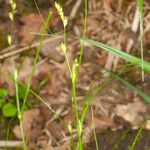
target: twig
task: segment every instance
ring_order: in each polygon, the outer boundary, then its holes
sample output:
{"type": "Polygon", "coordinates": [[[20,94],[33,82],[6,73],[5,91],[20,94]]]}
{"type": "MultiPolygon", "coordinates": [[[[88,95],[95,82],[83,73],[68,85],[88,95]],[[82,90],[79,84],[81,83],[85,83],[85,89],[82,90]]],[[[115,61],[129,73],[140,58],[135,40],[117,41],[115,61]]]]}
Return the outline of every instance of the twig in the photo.
{"type": "MultiPolygon", "coordinates": [[[[1,60],[8,57],[16,55],[22,52],[30,49],[38,46],[39,44],[39,42],[35,42],[37,43],[33,43],[32,45],[23,47],[23,48],[18,49],[14,51],[8,52],[1,55],[0,56],[0,60],[1,60]]],[[[52,39],[47,39],[43,41],[43,44],[45,44],[57,39],[61,38],[59,35],[58,37],[50,38],[52,39]]]]}
{"type": "MultiPolygon", "coordinates": [[[[137,33],[138,28],[139,24],[139,17],[138,4],[137,5],[134,17],[131,29],[131,32],[132,30],[134,34],[137,33]]],[[[126,52],[128,52],[128,54],[133,46],[134,42],[135,41],[131,38],[130,38],[127,43],[126,48],[126,52]]]]}
{"type": "Polygon", "coordinates": [[[78,10],[81,4],[82,0],[77,0],[70,14],[70,19],[73,19],[75,17],[78,10]]]}
{"type": "Polygon", "coordinates": [[[1,50],[0,49],[0,54],[3,54],[15,48],[17,46],[13,45],[8,47],[7,47],[1,50]]]}
{"type": "Polygon", "coordinates": [[[0,147],[22,147],[23,146],[23,142],[21,141],[0,141],[0,147]]]}

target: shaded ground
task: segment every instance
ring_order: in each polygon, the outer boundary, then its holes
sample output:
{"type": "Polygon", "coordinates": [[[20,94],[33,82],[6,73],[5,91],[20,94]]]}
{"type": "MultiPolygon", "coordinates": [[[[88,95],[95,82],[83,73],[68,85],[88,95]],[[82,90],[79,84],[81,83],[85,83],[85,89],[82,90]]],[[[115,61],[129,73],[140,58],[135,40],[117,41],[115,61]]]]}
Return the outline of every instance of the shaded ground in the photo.
{"type": "MultiPolygon", "coordinates": [[[[124,139],[122,139],[122,143],[121,141],[116,148],[115,145],[120,139],[122,133],[126,131],[125,130],[123,131],[119,131],[115,132],[111,131],[105,131],[102,133],[97,134],[98,145],[100,150],[128,150],[132,144],[138,131],[136,130],[135,130],[128,132],[128,133],[124,139]]],[[[149,150],[150,148],[150,132],[149,132],[146,130],[144,130],[141,135],[138,141],[135,145],[135,150],[149,150]]],[[[89,150],[94,150],[96,149],[95,144],[95,142],[89,143],[86,149],[89,150]]]]}

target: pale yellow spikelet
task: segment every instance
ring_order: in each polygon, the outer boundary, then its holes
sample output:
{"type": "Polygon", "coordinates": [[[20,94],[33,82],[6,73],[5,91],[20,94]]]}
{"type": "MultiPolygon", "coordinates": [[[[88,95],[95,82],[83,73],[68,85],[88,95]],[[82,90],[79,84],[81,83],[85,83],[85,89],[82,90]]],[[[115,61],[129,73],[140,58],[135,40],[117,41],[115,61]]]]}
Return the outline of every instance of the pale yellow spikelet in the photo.
{"type": "Polygon", "coordinates": [[[7,37],[7,41],[10,46],[12,43],[12,38],[9,34],[7,37]]]}
{"type": "Polygon", "coordinates": [[[13,12],[10,12],[9,15],[10,20],[13,21],[14,19],[14,17],[13,12]]]}
{"type": "Polygon", "coordinates": [[[80,137],[82,133],[82,124],[80,120],[78,122],[78,133],[80,137]]]}
{"type": "Polygon", "coordinates": [[[65,52],[66,54],[66,45],[63,43],[61,43],[60,47],[64,54],[65,52]]]}
{"type": "Polygon", "coordinates": [[[79,66],[78,60],[76,58],[73,64],[72,71],[72,80],[74,80],[74,82],[77,78],[77,70],[79,66]]]}
{"type": "Polygon", "coordinates": [[[69,122],[68,125],[68,129],[71,134],[72,134],[73,131],[71,122],[69,122]]]}
{"type": "Polygon", "coordinates": [[[60,16],[63,23],[64,28],[66,28],[66,27],[68,23],[67,19],[64,15],[64,13],[62,7],[56,2],[55,1],[55,6],[58,12],[58,13],[60,16]]]}
{"type": "Polygon", "coordinates": [[[14,10],[15,10],[17,5],[16,4],[13,0],[10,0],[10,5],[13,11],[14,10]]]}

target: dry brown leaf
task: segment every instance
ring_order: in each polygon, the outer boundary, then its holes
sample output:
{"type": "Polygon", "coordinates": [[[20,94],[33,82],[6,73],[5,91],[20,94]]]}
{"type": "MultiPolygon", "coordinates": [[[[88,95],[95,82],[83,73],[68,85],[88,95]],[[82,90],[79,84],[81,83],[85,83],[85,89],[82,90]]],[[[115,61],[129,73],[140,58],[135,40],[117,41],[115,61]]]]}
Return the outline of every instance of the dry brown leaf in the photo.
{"type": "Polygon", "coordinates": [[[41,94],[48,94],[53,96],[57,96],[55,97],[59,96],[60,92],[62,87],[60,79],[59,79],[58,75],[56,75],[52,76],[52,77],[45,85],[42,91],[41,90],[41,94]]]}
{"type": "Polygon", "coordinates": [[[20,33],[21,39],[22,37],[21,42],[24,43],[31,43],[34,39],[35,35],[30,33],[31,32],[40,32],[41,34],[42,30],[42,22],[38,14],[33,13],[22,17],[21,16],[21,20],[24,24],[25,25],[21,26],[20,33]]]}
{"type": "MultiPolygon", "coordinates": [[[[94,128],[99,131],[100,129],[100,131],[105,130],[109,128],[111,128],[113,130],[119,129],[121,127],[113,121],[113,118],[109,117],[96,117],[95,115],[94,120],[94,128]]],[[[92,118],[90,114],[86,116],[86,120],[88,124],[88,126],[86,126],[83,132],[83,142],[88,143],[90,140],[90,138],[93,133],[93,127],[92,118]]]]}
{"type": "MultiPolygon", "coordinates": [[[[0,81],[2,84],[6,84],[9,92],[9,95],[13,96],[15,93],[14,83],[13,82],[11,78],[10,79],[10,75],[13,75],[14,73],[14,68],[12,62],[12,60],[10,59],[6,59],[0,66],[1,69],[0,70],[2,73],[0,77],[0,81]]],[[[32,67],[32,60],[34,59],[27,57],[24,60],[23,65],[22,63],[22,68],[20,70],[18,79],[23,82],[27,84],[29,81],[30,71],[31,73],[32,67]]],[[[20,64],[16,62],[14,62],[15,69],[18,69],[20,66],[20,64]]]]}
{"type": "Polygon", "coordinates": [[[98,20],[91,17],[88,17],[87,24],[87,29],[88,33],[95,30],[96,29],[100,28],[100,22],[98,20]]]}
{"type": "Polygon", "coordinates": [[[29,82],[29,78],[32,68],[33,62],[33,58],[29,57],[25,57],[21,68],[20,70],[18,79],[23,82],[27,84],[29,82]]]}
{"type": "Polygon", "coordinates": [[[109,9],[110,7],[111,1],[113,0],[103,0],[103,5],[105,9],[109,9]]]}
{"type": "MultiPolygon", "coordinates": [[[[25,138],[26,137],[31,139],[31,135],[33,139],[33,135],[35,136],[36,134],[36,137],[38,133],[39,135],[38,130],[39,130],[38,128],[38,124],[35,129],[34,127],[33,129],[33,123],[35,123],[36,121],[36,123],[41,120],[40,113],[41,112],[37,109],[33,109],[29,110],[25,112],[24,111],[23,118],[22,122],[23,126],[25,138]]],[[[21,139],[21,134],[20,127],[21,126],[17,125],[13,128],[13,132],[18,139],[21,139]]]]}
{"type": "Polygon", "coordinates": [[[145,113],[147,109],[145,105],[140,101],[136,101],[131,103],[125,104],[121,104],[117,105],[115,109],[114,108],[114,113],[118,116],[122,118],[132,124],[134,128],[138,127],[143,121],[143,117],[139,114],[141,113],[145,113]]]}
{"type": "Polygon", "coordinates": [[[47,57],[48,56],[54,60],[56,60],[58,62],[62,62],[64,58],[63,55],[62,55],[60,50],[58,50],[60,43],[64,41],[63,40],[62,38],[58,38],[60,39],[53,40],[47,43],[43,44],[43,45],[40,52],[41,52],[42,55],[47,57]]]}
{"type": "MultiPolygon", "coordinates": [[[[114,128],[117,127],[117,124],[115,124],[113,119],[110,115],[110,117],[100,116],[94,116],[94,125],[96,129],[102,130],[106,129],[110,127],[110,128],[114,128]]],[[[86,116],[86,121],[89,126],[92,127],[92,118],[90,113],[89,112],[86,116]]]]}
{"type": "Polygon", "coordinates": [[[0,77],[0,82],[4,84],[6,84],[7,88],[9,92],[9,95],[12,95],[10,96],[14,95],[15,91],[14,87],[14,83],[13,82],[9,77],[10,73],[12,76],[13,70],[12,62],[10,59],[5,61],[0,65],[0,70],[2,73],[0,77]]]}

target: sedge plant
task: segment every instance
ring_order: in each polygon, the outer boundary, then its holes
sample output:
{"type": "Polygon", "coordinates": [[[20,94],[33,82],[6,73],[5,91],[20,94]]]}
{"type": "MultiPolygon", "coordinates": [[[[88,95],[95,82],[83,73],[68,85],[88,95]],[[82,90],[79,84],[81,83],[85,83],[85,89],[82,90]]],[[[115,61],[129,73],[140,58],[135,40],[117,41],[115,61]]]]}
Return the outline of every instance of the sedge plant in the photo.
{"type": "MultiPolygon", "coordinates": [[[[78,150],[82,150],[83,148],[82,140],[83,124],[85,119],[86,113],[87,112],[89,108],[91,103],[95,97],[100,91],[105,86],[114,78],[116,78],[121,81],[126,85],[130,87],[131,89],[136,91],[141,94],[141,96],[146,98],[146,99],[150,98],[142,94],[130,84],[126,81],[115,75],[112,75],[106,80],[96,89],[94,90],[92,95],[90,96],[85,97],[84,102],[81,113],[81,117],[79,114],[78,106],[77,101],[77,96],[76,85],[77,83],[79,70],[81,65],[84,47],[84,43],[85,41],[96,46],[101,48],[116,55],[133,64],[135,64],[142,69],[142,73],[144,70],[150,72],[150,63],[140,59],[136,57],[121,51],[119,51],[109,46],[99,42],[92,40],[86,38],[86,33],[87,13],[87,0],[85,0],[85,7],[84,26],[84,30],[83,37],[74,37],[82,40],[82,44],[81,46],[79,58],[75,58],[73,65],[70,64],[69,59],[67,55],[67,38],[66,29],[68,22],[67,18],[64,14],[62,7],[57,3],[55,3],[55,6],[61,19],[63,24],[64,34],[64,39],[63,43],[61,43],[60,47],[65,57],[67,64],[72,83],[72,101],[73,107],[75,111],[76,124],[76,128],[78,136],[77,147],[78,150]]],[[[49,20],[50,20],[51,16],[50,12],[46,21],[44,21],[44,29],[41,38],[39,46],[37,50],[36,56],[34,62],[34,63],[30,77],[28,86],[26,88],[26,94],[24,98],[23,106],[21,112],[18,113],[22,115],[23,110],[24,106],[26,103],[28,95],[30,92],[39,98],[40,101],[44,102],[35,92],[30,89],[30,87],[32,80],[33,72],[34,74],[36,64],[38,60],[39,55],[43,40],[44,39],[49,20]]],[[[72,136],[72,129],[73,131],[72,122],[68,124],[69,131],[72,136]]],[[[72,148],[75,149],[75,146],[73,136],[72,137],[72,148]]],[[[17,84],[17,80],[18,76],[16,72],[15,75],[15,80],[17,84]]],[[[16,83],[16,91],[18,90],[17,87],[18,86],[16,83]]],[[[142,7],[139,7],[141,11],[142,13],[142,7]]],[[[142,42],[141,43],[141,47],[143,47],[142,42]]],[[[141,51],[141,55],[142,57],[142,53],[141,51]]],[[[7,41],[10,41],[10,37],[9,40],[7,41]]],[[[141,4],[143,3],[138,3],[141,4]]],[[[143,5],[138,5],[141,6],[143,5]]],[[[143,75],[142,78],[143,80],[143,75]]]]}
{"type": "MultiPolygon", "coordinates": [[[[83,125],[85,119],[86,113],[87,112],[89,108],[91,103],[95,97],[100,91],[105,86],[113,79],[115,78],[123,83],[136,92],[148,102],[149,102],[149,97],[129,83],[117,75],[111,74],[109,78],[102,83],[98,88],[94,90],[92,95],[90,96],[86,96],[84,100],[84,102],[81,113],[81,117],[79,114],[78,106],[77,101],[77,96],[76,85],[77,83],[79,70],[81,65],[84,47],[84,43],[85,41],[96,46],[101,48],[115,55],[120,57],[129,62],[132,64],[135,64],[142,69],[142,80],[144,80],[144,71],[150,72],[150,63],[146,61],[143,60],[143,56],[142,31],[142,13],[143,9],[142,4],[142,0],[140,0],[139,4],[140,16],[140,23],[141,39],[141,55],[142,59],[136,57],[126,53],[122,51],[117,50],[109,46],[104,44],[97,41],[91,40],[86,38],[86,34],[87,12],[87,0],[85,0],[85,7],[84,26],[84,30],[83,37],[73,37],[82,40],[82,44],[81,46],[79,58],[75,58],[73,65],[70,64],[69,59],[67,55],[67,38],[66,29],[68,22],[67,18],[64,14],[62,7],[57,3],[55,3],[55,6],[61,19],[63,24],[64,34],[64,39],[63,43],[60,44],[60,47],[65,57],[65,59],[67,63],[68,68],[72,83],[72,101],[73,107],[75,111],[76,124],[76,128],[78,136],[77,146],[75,146],[75,142],[74,141],[73,136],[71,136],[72,144],[72,149],[75,149],[75,147],[79,150],[83,149],[82,139],[83,125]]],[[[68,125],[68,128],[71,135],[72,135],[73,128],[71,121],[68,125]]],[[[27,94],[27,96],[30,90],[28,86],[27,94]]],[[[46,36],[43,32],[42,37],[46,36]]],[[[40,51],[41,46],[39,46],[39,50],[38,51],[40,51]]],[[[46,24],[45,20],[43,24],[46,24]]],[[[36,58],[35,65],[37,61],[37,59],[36,58]]],[[[32,71],[34,72],[35,67],[32,71]]],[[[42,43],[42,42],[43,41],[39,42],[42,43]]],[[[39,56],[39,52],[38,53],[39,56]]]]}
{"type": "MultiPolygon", "coordinates": [[[[19,84],[18,80],[19,72],[15,67],[15,62],[14,64],[13,56],[11,56],[12,65],[13,69],[13,76],[12,78],[14,82],[15,88],[16,97],[17,113],[18,118],[20,126],[21,136],[22,136],[23,146],[24,150],[27,150],[27,143],[24,134],[22,120],[24,109],[26,105],[29,93],[30,92],[37,96],[42,102],[44,102],[41,98],[36,95],[35,92],[34,92],[30,90],[30,86],[32,82],[32,79],[35,69],[38,59],[41,47],[42,47],[42,43],[45,36],[46,30],[48,26],[48,24],[52,16],[52,14],[53,13],[49,12],[48,16],[44,25],[44,28],[42,33],[41,38],[36,54],[32,68],[30,76],[28,85],[23,89],[26,91],[23,102],[22,107],[20,103],[19,90],[19,84]]],[[[13,37],[14,23],[14,14],[17,4],[12,0],[10,0],[10,6],[11,10],[9,14],[9,16],[11,23],[11,33],[8,35],[7,40],[10,47],[12,46],[13,41],[13,37]]],[[[51,107],[49,107],[45,102],[44,104],[52,111],[51,107]]]]}
{"type": "MultiPolygon", "coordinates": [[[[79,117],[79,113],[78,109],[77,100],[76,96],[77,96],[76,86],[78,75],[79,64],[78,59],[75,59],[75,60],[72,67],[71,67],[67,54],[67,44],[66,46],[67,42],[66,31],[66,27],[68,23],[66,16],[64,14],[62,7],[57,3],[55,3],[55,6],[62,21],[64,30],[64,41],[65,42],[61,43],[60,47],[65,57],[68,67],[72,83],[72,99],[73,107],[75,110],[76,124],[77,122],[76,127],[78,135],[78,149],[82,150],[83,149],[82,146],[82,125],[79,117]]],[[[72,127],[70,123],[68,127],[71,134],[72,129],[71,131],[72,127]]],[[[82,48],[83,50],[83,46],[82,44],[82,48]]],[[[80,56],[80,60],[81,62],[81,58],[80,56]]],[[[82,51],[81,52],[82,54],[82,51]]]]}
{"type": "MultiPolygon", "coordinates": [[[[67,55],[67,40],[66,27],[68,22],[67,19],[64,14],[62,7],[57,3],[55,3],[55,6],[62,21],[64,29],[64,41],[65,42],[61,43],[60,47],[65,57],[70,75],[72,83],[72,101],[73,107],[75,111],[76,124],[76,128],[78,136],[77,146],[76,147],[78,150],[82,150],[83,149],[82,136],[83,129],[83,124],[85,119],[86,113],[89,108],[91,103],[95,97],[105,85],[106,85],[111,81],[113,77],[111,77],[105,81],[96,89],[94,91],[92,95],[93,96],[88,97],[88,96],[85,97],[84,102],[82,109],[81,116],[79,116],[79,113],[77,101],[77,94],[76,87],[78,76],[79,70],[81,65],[83,52],[84,48],[84,39],[86,39],[86,31],[87,13],[87,0],[85,0],[85,9],[84,26],[84,31],[82,44],[81,46],[79,59],[75,59],[73,64],[71,68],[71,66],[67,55]]],[[[70,123],[68,125],[69,131],[72,135],[72,124],[70,123]]],[[[72,145],[74,145],[74,141],[72,138],[72,145]]],[[[71,148],[75,149],[75,147],[73,147],[71,148]]]]}
{"type": "MultiPolygon", "coordinates": [[[[75,113],[77,125],[76,125],[78,136],[78,149],[82,149],[82,141],[81,137],[82,129],[81,123],[79,119],[78,109],[76,95],[77,95],[76,90],[76,84],[78,76],[78,70],[79,64],[77,59],[76,58],[73,64],[72,69],[67,55],[67,48],[66,41],[67,43],[66,39],[67,41],[66,32],[66,27],[68,22],[66,16],[65,16],[62,8],[59,4],[55,2],[55,6],[62,21],[64,30],[64,41],[65,42],[61,43],[60,47],[65,57],[68,67],[72,83],[72,100],[73,106],[75,110],[75,113]]],[[[70,123],[68,127],[70,132],[71,133],[72,129],[71,131],[72,127],[70,123]]]]}
{"type": "MultiPolygon", "coordinates": [[[[24,147],[25,150],[27,149],[26,143],[24,135],[22,120],[21,110],[19,98],[18,85],[18,72],[16,68],[15,69],[14,59],[13,61],[13,56],[11,56],[12,66],[13,64],[12,68],[13,66],[13,74],[15,86],[16,100],[17,107],[18,119],[19,121],[21,134],[24,147]]],[[[10,6],[11,10],[9,13],[9,17],[11,22],[11,32],[9,36],[8,34],[7,40],[10,47],[12,46],[13,40],[14,23],[14,14],[17,4],[12,0],[8,1],[10,2],[10,6]]]]}
{"type": "MultiPolygon", "coordinates": [[[[150,71],[150,64],[148,61],[144,61],[143,56],[143,40],[142,42],[143,34],[143,25],[142,21],[143,17],[143,0],[139,0],[140,22],[140,33],[141,53],[141,58],[128,54],[122,51],[118,50],[100,42],[86,38],[86,31],[87,13],[87,0],[85,0],[85,7],[84,26],[84,32],[83,37],[76,37],[74,36],[72,37],[83,41],[81,46],[79,59],[75,59],[72,68],[69,62],[69,60],[67,56],[67,51],[66,32],[67,20],[64,14],[62,7],[57,3],[55,3],[55,6],[58,12],[63,23],[64,29],[64,43],[61,43],[60,47],[64,55],[67,62],[68,67],[72,83],[72,101],[75,111],[76,120],[77,124],[76,123],[76,128],[78,135],[78,142],[77,149],[81,150],[83,149],[82,142],[82,129],[86,114],[89,108],[91,103],[95,97],[100,91],[105,86],[113,79],[115,78],[120,81],[138,94],[147,102],[150,102],[150,97],[134,86],[119,76],[114,74],[111,74],[109,78],[102,83],[98,88],[94,90],[92,95],[89,97],[85,97],[84,102],[81,113],[81,116],[79,116],[79,112],[78,107],[76,96],[77,94],[76,87],[78,76],[79,70],[81,65],[84,47],[84,43],[85,41],[90,44],[94,45],[107,51],[121,58],[130,63],[135,65],[141,69],[142,71],[142,82],[144,79],[144,71],[149,73],[150,71]]],[[[72,132],[72,127],[70,123],[69,125],[69,130],[71,134],[72,132]]]]}

